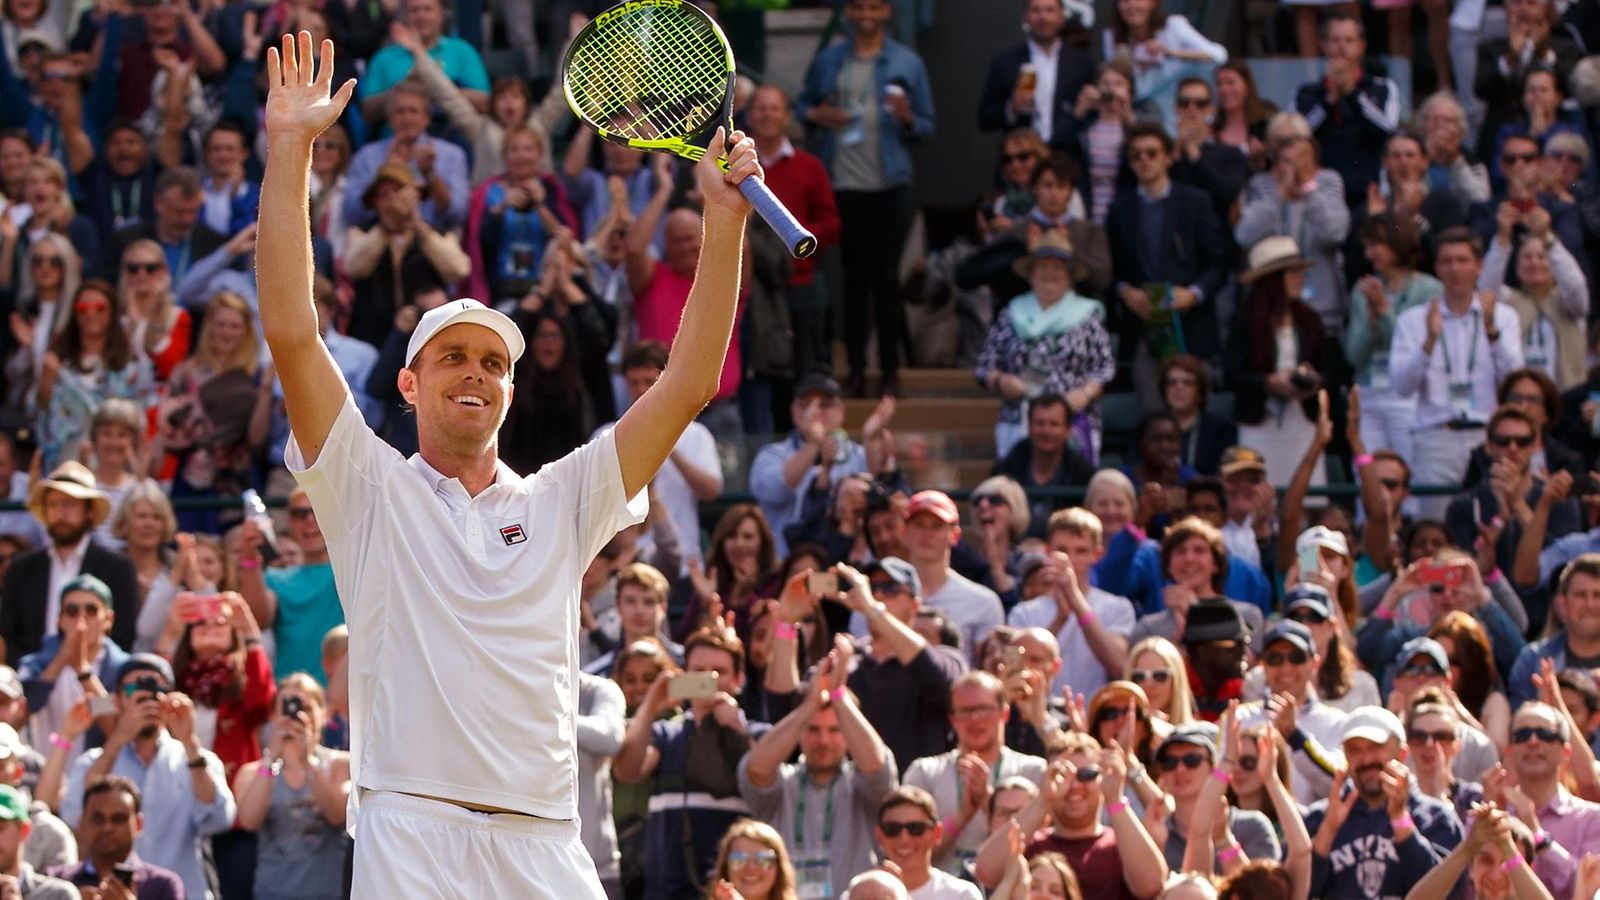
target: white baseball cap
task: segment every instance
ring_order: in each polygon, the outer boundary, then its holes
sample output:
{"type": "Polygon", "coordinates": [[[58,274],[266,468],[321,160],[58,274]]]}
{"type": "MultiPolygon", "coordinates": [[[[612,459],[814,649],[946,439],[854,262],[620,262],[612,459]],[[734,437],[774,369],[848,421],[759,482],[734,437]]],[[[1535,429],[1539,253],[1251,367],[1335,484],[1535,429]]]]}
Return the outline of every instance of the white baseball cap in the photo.
{"type": "Polygon", "coordinates": [[[463,322],[477,324],[491,329],[505,341],[511,363],[515,364],[525,350],[525,342],[519,327],[506,315],[470,298],[462,298],[445,303],[428,311],[422,315],[408,342],[406,353],[406,366],[411,367],[420,351],[433,336],[446,327],[463,322]]]}

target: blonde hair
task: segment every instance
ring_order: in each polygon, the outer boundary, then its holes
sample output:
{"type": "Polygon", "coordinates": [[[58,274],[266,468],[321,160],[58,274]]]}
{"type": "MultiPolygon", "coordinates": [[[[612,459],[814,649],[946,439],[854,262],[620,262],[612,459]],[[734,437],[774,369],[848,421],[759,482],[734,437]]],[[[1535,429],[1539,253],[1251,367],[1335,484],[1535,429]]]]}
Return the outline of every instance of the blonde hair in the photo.
{"type": "MultiPolygon", "coordinates": [[[[66,235],[48,230],[33,241],[28,250],[28,256],[32,255],[35,249],[46,247],[52,248],[62,259],[62,283],[57,298],[51,334],[52,338],[61,332],[70,317],[72,302],[81,286],[83,277],[81,256],[66,235]]],[[[18,299],[33,304],[33,310],[37,310],[37,290],[30,266],[25,259],[20,267],[21,271],[17,294],[18,299]]]]}
{"type": "Polygon", "coordinates": [[[1104,542],[1103,525],[1098,516],[1084,507],[1071,507],[1053,512],[1047,522],[1046,531],[1047,539],[1057,532],[1065,532],[1076,536],[1089,538],[1098,546],[1102,546],[1104,542]]]}
{"type": "Polygon", "coordinates": [[[1184,659],[1179,650],[1171,641],[1161,637],[1147,637],[1130,648],[1124,668],[1124,678],[1131,681],[1134,662],[1141,654],[1148,652],[1156,654],[1172,673],[1171,699],[1167,709],[1159,710],[1167,715],[1168,721],[1174,725],[1186,724],[1195,720],[1192,690],[1188,681],[1184,659]]]}
{"type": "Polygon", "coordinates": [[[136,481],[130,486],[118,504],[111,518],[110,529],[112,536],[126,542],[134,505],[142,502],[151,504],[164,523],[160,543],[165,544],[172,541],[178,529],[174,510],[168,497],[158,482],[147,477],[136,481]]]}
{"type": "Polygon", "coordinates": [[[253,312],[248,302],[239,294],[229,291],[219,291],[207,305],[194,357],[209,364],[216,374],[237,370],[253,375],[260,364],[260,354],[253,312]],[[230,310],[239,314],[244,321],[244,335],[230,356],[224,359],[216,356],[213,348],[216,314],[223,310],[230,310]]]}
{"type": "Polygon", "coordinates": [[[742,817],[726,830],[719,843],[716,862],[714,866],[711,887],[718,880],[731,880],[728,857],[734,840],[741,838],[765,845],[777,854],[776,878],[768,897],[772,900],[797,900],[795,875],[784,840],[773,827],[764,822],[742,817]]]}
{"type": "MultiPolygon", "coordinates": [[[[155,307],[148,312],[148,318],[153,325],[168,329],[175,321],[177,312],[172,287],[172,272],[163,248],[156,240],[143,238],[131,242],[123,251],[120,263],[126,263],[131,253],[142,251],[154,252],[167,274],[168,282],[167,287],[158,299],[155,307]]],[[[126,287],[127,276],[125,272],[119,274],[117,289],[118,296],[122,298],[124,314],[130,312],[131,302],[128,298],[126,287]]]]}
{"type": "Polygon", "coordinates": [[[1126,474],[1116,469],[1104,468],[1096,472],[1090,479],[1085,491],[1084,504],[1086,508],[1092,505],[1094,497],[1103,490],[1111,489],[1119,490],[1127,496],[1131,504],[1137,505],[1137,492],[1133,483],[1126,474]]]}
{"type": "Polygon", "coordinates": [[[975,497],[984,494],[997,494],[1003,499],[1010,510],[1010,522],[1009,529],[1012,541],[1017,541],[1026,533],[1032,522],[1031,512],[1025,492],[1020,484],[1008,476],[996,475],[983,480],[973,490],[970,496],[975,497]]]}

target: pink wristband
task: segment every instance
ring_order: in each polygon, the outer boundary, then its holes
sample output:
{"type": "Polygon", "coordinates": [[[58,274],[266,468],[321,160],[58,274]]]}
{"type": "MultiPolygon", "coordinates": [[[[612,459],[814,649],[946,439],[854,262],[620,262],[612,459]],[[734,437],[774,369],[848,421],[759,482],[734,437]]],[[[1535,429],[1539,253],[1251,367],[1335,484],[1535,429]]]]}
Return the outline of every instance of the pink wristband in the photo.
{"type": "Polygon", "coordinates": [[[797,626],[791,623],[779,621],[774,625],[773,635],[775,638],[792,640],[796,638],[798,631],[797,626]]]}
{"type": "Polygon", "coordinates": [[[1518,853],[1505,861],[1502,867],[1505,872],[1510,873],[1515,871],[1526,863],[1522,855],[1518,853]]]}
{"type": "Polygon", "coordinates": [[[1085,611],[1077,615],[1081,625],[1085,625],[1093,623],[1097,620],[1097,616],[1091,611],[1085,611]]]}
{"type": "Polygon", "coordinates": [[[1398,818],[1390,819],[1391,828],[1396,832],[1403,830],[1415,830],[1415,823],[1412,817],[1408,813],[1398,818]]]}
{"type": "Polygon", "coordinates": [[[1115,815],[1123,811],[1128,808],[1129,804],[1126,799],[1120,799],[1115,802],[1111,803],[1106,806],[1106,811],[1108,815],[1115,815]]]}
{"type": "Polygon", "coordinates": [[[1372,615],[1376,618],[1385,621],[1393,621],[1396,615],[1395,611],[1391,609],[1385,609],[1381,607],[1375,609],[1372,615]]]}
{"type": "Polygon", "coordinates": [[[1235,845],[1219,852],[1216,858],[1221,862],[1226,863],[1243,856],[1244,852],[1242,846],[1235,845]]]}
{"type": "Polygon", "coordinates": [[[1213,768],[1210,777],[1224,784],[1230,784],[1233,780],[1233,775],[1221,768],[1213,768]]]}
{"type": "Polygon", "coordinates": [[[69,749],[74,745],[72,741],[63,737],[58,733],[52,732],[49,736],[49,740],[52,745],[61,749],[69,749]]]}
{"type": "Polygon", "coordinates": [[[1353,466],[1358,469],[1371,464],[1375,461],[1372,453],[1364,453],[1357,456],[1353,461],[1353,466]]]}
{"type": "Polygon", "coordinates": [[[258,558],[241,556],[237,560],[237,564],[240,568],[253,570],[260,568],[261,562],[258,558]]]}
{"type": "Polygon", "coordinates": [[[257,773],[258,777],[266,779],[277,777],[271,765],[263,765],[258,768],[257,773]]]}

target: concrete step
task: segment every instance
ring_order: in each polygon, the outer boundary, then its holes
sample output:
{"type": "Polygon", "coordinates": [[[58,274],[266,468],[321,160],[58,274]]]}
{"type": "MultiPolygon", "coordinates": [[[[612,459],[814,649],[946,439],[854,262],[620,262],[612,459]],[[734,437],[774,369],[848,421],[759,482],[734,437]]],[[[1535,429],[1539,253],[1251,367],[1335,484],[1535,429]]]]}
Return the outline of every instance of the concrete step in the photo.
{"type": "MultiPolygon", "coordinates": [[[[1001,402],[995,397],[908,397],[899,398],[890,428],[896,432],[992,429],[998,417],[1001,402]]],[[[860,429],[877,405],[877,399],[848,399],[846,403],[846,427],[852,431],[860,429]]]]}

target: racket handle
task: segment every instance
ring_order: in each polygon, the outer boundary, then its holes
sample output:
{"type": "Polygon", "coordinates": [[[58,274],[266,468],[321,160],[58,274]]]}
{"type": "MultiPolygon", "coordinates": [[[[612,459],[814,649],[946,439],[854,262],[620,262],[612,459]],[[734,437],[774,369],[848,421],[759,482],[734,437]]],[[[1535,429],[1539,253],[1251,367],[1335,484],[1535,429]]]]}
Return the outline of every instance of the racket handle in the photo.
{"type": "Polygon", "coordinates": [[[805,228],[767,186],[763,180],[753,177],[746,177],[739,185],[741,193],[759,214],[777,234],[795,258],[806,258],[812,255],[818,247],[815,236],[805,228]]]}

